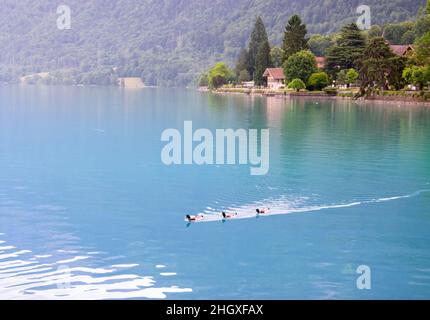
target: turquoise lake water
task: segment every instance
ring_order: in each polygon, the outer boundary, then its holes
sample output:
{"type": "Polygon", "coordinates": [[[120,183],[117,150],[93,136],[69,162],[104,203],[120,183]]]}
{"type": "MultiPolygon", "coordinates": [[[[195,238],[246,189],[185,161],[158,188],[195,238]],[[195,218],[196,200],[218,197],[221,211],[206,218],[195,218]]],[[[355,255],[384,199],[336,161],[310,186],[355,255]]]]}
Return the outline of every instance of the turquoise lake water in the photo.
{"type": "Polygon", "coordinates": [[[137,91],[112,88],[0,86],[0,298],[36,299],[45,298],[59,299],[152,298],[183,299],[357,299],[430,298],[430,108],[390,104],[358,103],[326,100],[292,100],[234,95],[217,95],[182,89],[148,89],[137,91]],[[265,176],[250,176],[249,166],[166,166],[161,161],[161,133],[168,128],[182,129],[185,120],[192,120],[195,128],[270,129],[270,172],[265,176]],[[203,213],[210,217],[226,209],[238,211],[242,219],[186,225],[183,215],[203,213]],[[357,266],[367,265],[371,271],[371,290],[357,289],[357,266]],[[273,215],[265,217],[246,216],[260,206],[271,207],[273,215]]]}

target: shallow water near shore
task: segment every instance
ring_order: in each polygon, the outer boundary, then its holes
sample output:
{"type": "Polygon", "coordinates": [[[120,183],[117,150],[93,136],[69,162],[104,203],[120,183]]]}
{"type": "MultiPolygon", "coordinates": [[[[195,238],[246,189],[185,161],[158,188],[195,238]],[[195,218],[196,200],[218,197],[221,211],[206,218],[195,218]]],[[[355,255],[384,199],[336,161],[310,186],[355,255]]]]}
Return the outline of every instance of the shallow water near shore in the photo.
{"type": "Polygon", "coordinates": [[[357,299],[430,298],[430,111],[429,107],[361,104],[350,101],[223,95],[180,89],[121,90],[117,88],[79,87],[0,86],[0,298],[31,299],[140,299],[357,299]],[[265,176],[250,176],[249,166],[199,166],[195,165],[167,166],[161,162],[161,133],[168,128],[182,129],[186,120],[193,120],[193,128],[224,129],[270,129],[270,172],[265,176]],[[371,268],[371,290],[358,290],[356,268],[365,264],[371,268]],[[210,223],[186,224],[184,215],[204,213],[210,223]],[[223,222],[218,214],[223,210],[238,212],[238,218],[223,222]],[[255,217],[254,210],[261,206],[271,207],[270,215],[255,217]]]}

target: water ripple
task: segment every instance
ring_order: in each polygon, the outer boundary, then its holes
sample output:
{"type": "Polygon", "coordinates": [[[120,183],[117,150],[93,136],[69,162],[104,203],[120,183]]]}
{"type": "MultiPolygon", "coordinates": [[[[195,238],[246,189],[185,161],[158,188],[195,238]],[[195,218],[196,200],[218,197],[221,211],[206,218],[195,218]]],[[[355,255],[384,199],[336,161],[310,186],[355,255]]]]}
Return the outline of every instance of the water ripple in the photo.
{"type": "Polygon", "coordinates": [[[352,207],[366,204],[386,202],[409,198],[418,196],[423,193],[430,192],[430,189],[423,189],[409,194],[387,197],[376,198],[367,200],[347,202],[336,204],[330,204],[314,205],[308,206],[304,204],[307,197],[292,199],[286,196],[282,196],[277,199],[267,199],[239,206],[234,205],[227,208],[217,209],[208,206],[203,212],[196,213],[203,215],[205,219],[195,222],[198,223],[220,221],[224,219],[219,213],[223,211],[238,213],[231,220],[255,218],[256,214],[255,209],[263,207],[270,208],[269,213],[260,216],[263,217],[278,215],[283,215],[295,213],[302,213],[319,211],[329,209],[335,209],[352,207]]]}
{"type": "MultiPolygon", "coordinates": [[[[95,257],[79,255],[73,250],[74,255],[69,258],[60,260],[55,256],[59,253],[71,254],[71,250],[57,250],[58,253],[50,254],[39,254],[35,255],[29,250],[18,250],[12,245],[5,245],[0,248],[0,299],[65,299],[69,300],[78,299],[136,299],[140,298],[153,299],[165,299],[167,293],[188,293],[193,291],[189,288],[183,288],[173,285],[165,287],[156,287],[156,282],[152,276],[143,276],[131,273],[117,273],[132,268],[139,266],[134,263],[113,265],[108,268],[102,267],[88,267],[75,264],[95,257]],[[54,262],[45,261],[49,259],[54,262]]],[[[172,272],[159,275],[172,277],[177,274],[172,272]]],[[[1,243],[7,243],[3,239],[1,243]]]]}

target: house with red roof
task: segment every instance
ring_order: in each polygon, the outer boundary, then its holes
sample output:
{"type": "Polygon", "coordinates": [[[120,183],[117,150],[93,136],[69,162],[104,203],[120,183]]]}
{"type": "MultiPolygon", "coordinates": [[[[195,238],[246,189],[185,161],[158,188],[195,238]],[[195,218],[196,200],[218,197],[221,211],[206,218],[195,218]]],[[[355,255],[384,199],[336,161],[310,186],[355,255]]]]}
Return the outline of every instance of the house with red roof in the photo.
{"type": "Polygon", "coordinates": [[[267,87],[271,89],[277,89],[281,88],[285,86],[284,83],[286,76],[285,78],[284,72],[282,68],[267,68],[264,73],[262,77],[267,78],[267,87]]]}
{"type": "Polygon", "coordinates": [[[318,70],[319,69],[324,69],[326,61],[326,58],[324,57],[315,57],[316,62],[318,70]]]}
{"type": "Polygon", "coordinates": [[[396,55],[404,57],[408,56],[412,53],[414,49],[412,45],[389,45],[391,49],[396,55]]]}

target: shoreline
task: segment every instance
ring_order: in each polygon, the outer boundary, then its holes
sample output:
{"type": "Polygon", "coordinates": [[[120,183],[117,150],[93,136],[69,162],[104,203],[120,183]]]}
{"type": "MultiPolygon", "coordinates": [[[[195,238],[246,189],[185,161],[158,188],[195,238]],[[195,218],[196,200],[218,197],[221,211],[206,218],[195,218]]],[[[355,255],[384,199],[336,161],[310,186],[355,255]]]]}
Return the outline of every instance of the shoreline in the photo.
{"type": "Polygon", "coordinates": [[[211,90],[207,89],[200,90],[198,91],[209,92],[216,94],[232,94],[250,96],[255,96],[288,99],[316,99],[314,98],[332,100],[346,100],[359,103],[369,103],[369,102],[381,104],[395,104],[399,105],[403,104],[415,106],[421,106],[430,107],[430,101],[426,101],[411,97],[401,96],[391,96],[377,95],[364,98],[364,97],[356,99],[352,97],[344,95],[332,95],[320,92],[315,93],[303,92],[298,93],[296,92],[286,93],[276,92],[272,92],[262,89],[253,89],[231,88],[234,90],[226,89],[211,90]]]}
{"type": "MultiPolygon", "coordinates": [[[[185,90],[196,90],[200,92],[207,92],[222,95],[234,95],[253,96],[283,99],[309,99],[342,100],[346,100],[358,103],[364,103],[391,104],[401,106],[401,105],[430,107],[430,100],[421,100],[418,98],[410,96],[392,95],[376,95],[368,97],[362,97],[355,99],[348,94],[342,93],[335,95],[322,92],[281,92],[271,91],[264,89],[229,88],[222,88],[215,90],[211,90],[207,88],[198,88],[184,87],[185,90]]],[[[151,86],[146,85],[146,86],[137,88],[131,87],[126,87],[111,85],[53,85],[31,84],[16,83],[15,84],[0,82],[0,86],[37,87],[76,87],[74,88],[107,87],[130,91],[138,91],[146,89],[163,88],[167,88],[169,87],[151,86]]],[[[170,87],[174,89],[179,87],[170,87]]]]}

